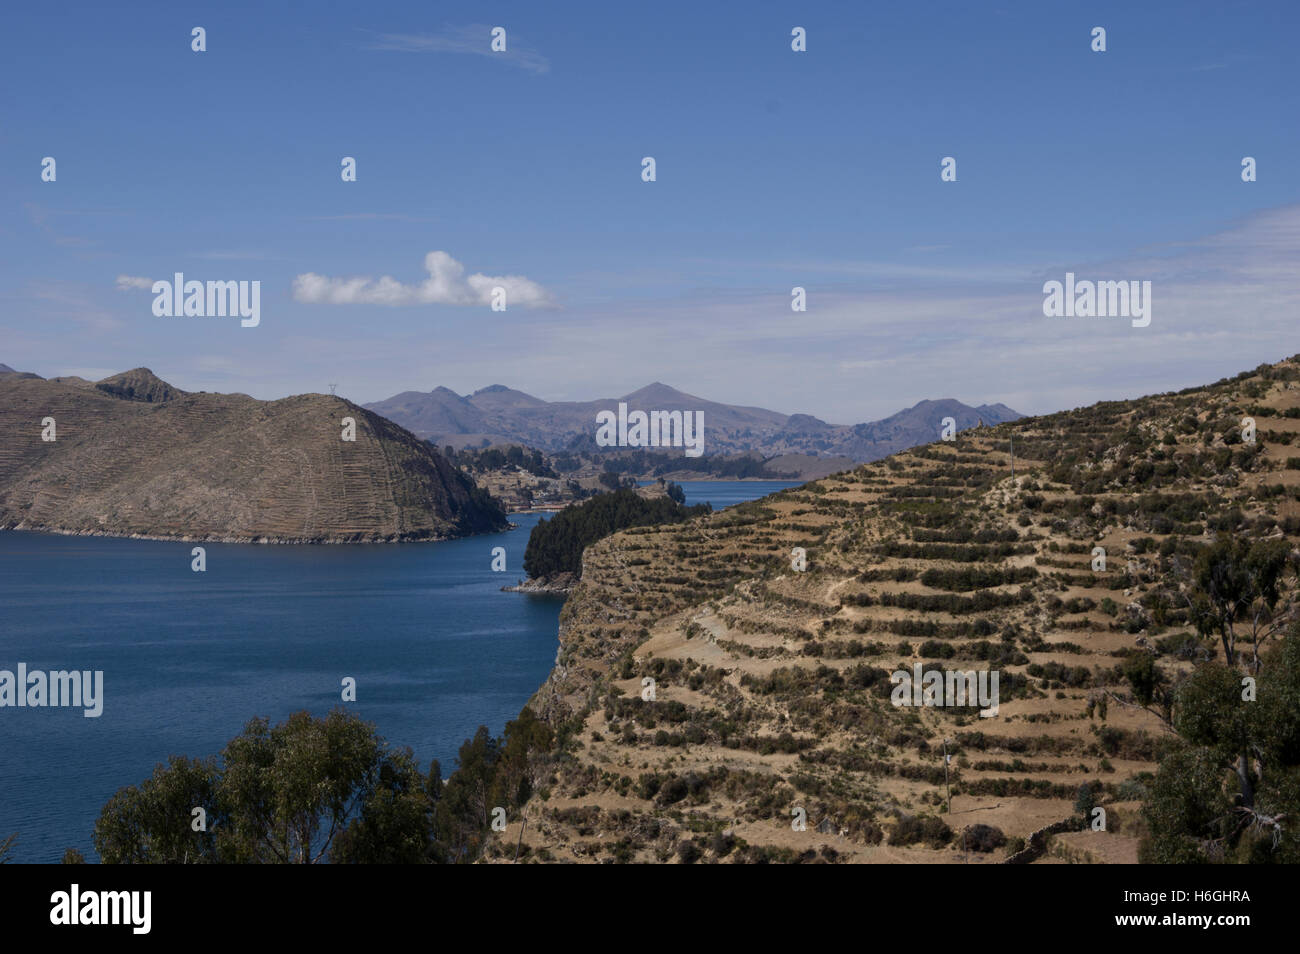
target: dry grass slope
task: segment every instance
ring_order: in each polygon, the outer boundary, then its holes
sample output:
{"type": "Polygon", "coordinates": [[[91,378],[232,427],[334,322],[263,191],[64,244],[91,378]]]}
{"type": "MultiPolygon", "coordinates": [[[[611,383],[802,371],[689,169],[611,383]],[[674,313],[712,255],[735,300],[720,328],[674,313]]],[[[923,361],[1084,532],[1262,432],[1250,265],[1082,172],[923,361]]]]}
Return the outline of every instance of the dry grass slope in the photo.
{"type": "MultiPolygon", "coordinates": [[[[587,549],[582,581],[564,608],[556,668],[530,704],[559,730],[565,745],[541,767],[541,787],[527,807],[522,856],[527,861],[681,861],[992,862],[1004,860],[1036,832],[1073,815],[1081,784],[1107,811],[1107,832],[1077,831],[1053,835],[1039,861],[1134,862],[1139,798],[1167,738],[1157,717],[1128,705],[1117,666],[1132,651],[1156,653],[1163,668],[1186,667],[1217,652],[1166,597],[1178,561],[1217,532],[1251,530],[1295,540],[1300,532],[1300,454],[1290,450],[1300,430],[1300,363],[1293,359],[1202,388],[1092,407],[975,430],[684,525],[624,531],[587,549]],[[997,718],[979,718],[975,710],[892,706],[888,672],[919,662],[948,669],[998,669],[1002,703],[997,718]],[[949,739],[952,813],[946,811],[943,745],[949,739]],[[807,548],[808,571],[791,571],[790,551],[807,548]],[[1258,422],[1256,444],[1239,438],[1246,415],[1258,422]],[[994,848],[978,825],[1000,829],[1008,843],[994,848]],[[806,831],[791,830],[793,808],[806,811],[806,831]],[[1097,545],[1108,554],[1105,571],[1092,569],[1097,545]],[[656,700],[642,701],[646,677],[656,680],[656,700]],[[1017,457],[1012,477],[1008,449],[1013,435],[1017,457]]],[[[520,831],[515,823],[488,859],[510,860],[520,831]]]]}

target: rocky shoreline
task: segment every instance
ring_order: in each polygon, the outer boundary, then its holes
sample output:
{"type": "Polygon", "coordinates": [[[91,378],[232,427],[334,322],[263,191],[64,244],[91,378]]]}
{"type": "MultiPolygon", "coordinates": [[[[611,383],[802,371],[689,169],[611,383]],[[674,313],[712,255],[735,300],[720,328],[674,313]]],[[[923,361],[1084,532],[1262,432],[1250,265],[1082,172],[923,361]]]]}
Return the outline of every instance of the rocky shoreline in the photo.
{"type": "Polygon", "coordinates": [[[562,573],[540,579],[529,578],[513,586],[503,586],[501,591],[534,594],[557,595],[568,596],[578,584],[578,577],[571,573],[562,573]]]}
{"type": "Polygon", "coordinates": [[[99,530],[72,530],[64,528],[43,526],[31,526],[20,523],[15,525],[0,527],[0,532],[25,532],[80,537],[100,537],[180,543],[211,543],[277,545],[327,545],[361,543],[388,543],[443,542],[462,538],[469,535],[420,535],[412,534],[385,536],[283,537],[270,537],[263,535],[171,535],[99,530]]]}

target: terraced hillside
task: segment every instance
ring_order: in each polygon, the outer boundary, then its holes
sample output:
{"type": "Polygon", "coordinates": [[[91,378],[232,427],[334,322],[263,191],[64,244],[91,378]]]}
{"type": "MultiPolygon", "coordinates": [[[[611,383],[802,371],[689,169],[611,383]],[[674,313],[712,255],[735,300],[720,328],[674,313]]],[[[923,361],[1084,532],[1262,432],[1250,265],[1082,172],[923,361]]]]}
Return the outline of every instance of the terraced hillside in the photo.
{"type": "Polygon", "coordinates": [[[587,549],[582,580],[563,610],[556,668],[529,705],[556,728],[560,746],[537,761],[534,794],[506,833],[488,859],[539,861],[713,861],[986,862],[1011,860],[1124,862],[1136,860],[1142,798],[1172,734],[1152,709],[1140,706],[1119,670],[1144,655],[1171,676],[1221,652],[1191,626],[1185,593],[1190,555],[1220,532],[1297,541],[1300,530],[1300,363],[1294,358],[1213,385],[978,429],[686,524],[624,531],[587,549]],[[976,709],[892,705],[890,673],[919,663],[928,668],[999,671],[998,715],[984,719],[976,709]],[[1107,809],[1106,831],[1079,830],[1094,804],[1107,809]],[[806,571],[791,569],[795,546],[807,549],[806,571]],[[1255,443],[1242,440],[1245,416],[1256,421],[1255,443]]]}
{"type": "Polygon", "coordinates": [[[246,541],[377,541],[443,538],[504,528],[501,509],[437,451],[393,423],[342,399],[316,394],[265,402],[240,394],[186,393],[170,386],[143,368],[92,384],[76,379],[60,382],[13,374],[0,375],[0,528],[170,538],[246,541]],[[343,417],[355,418],[355,442],[341,440],[343,417]],[[54,418],[53,441],[42,440],[45,419],[54,418]]]}

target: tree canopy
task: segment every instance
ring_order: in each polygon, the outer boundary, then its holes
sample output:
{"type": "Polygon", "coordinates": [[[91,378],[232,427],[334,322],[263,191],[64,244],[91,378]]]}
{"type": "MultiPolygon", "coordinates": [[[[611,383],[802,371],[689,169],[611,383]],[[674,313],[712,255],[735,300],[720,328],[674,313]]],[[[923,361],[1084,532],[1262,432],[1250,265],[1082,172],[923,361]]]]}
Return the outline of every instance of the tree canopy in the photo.
{"type": "Polygon", "coordinates": [[[1143,811],[1148,831],[1139,851],[1143,863],[1184,863],[1224,861],[1294,863],[1300,860],[1300,630],[1294,629],[1265,655],[1253,700],[1243,686],[1243,673],[1218,661],[1201,665],[1175,692],[1172,721],[1180,740],[1161,762],[1143,811]]]}
{"type": "Polygon", "coordinates": [[[549,520],[543,518],[532,530],[524,555],[523,566],[530,577],[539,578],[565,572],[580,576],[582,555],[585,548],[600,539],[628,527],[681,522],[711,512],[708,503],[688,507],[669,497],[646,498],[629,489],[620,489],[568,507],[549,520]]]}
{"type": "Polygon", "coordinates": [[[1224,657],[1203,662],[1189,674],[1163,672],[1147,654],[1132,656],[1122,667],[1136,702],[1159,716],[1174,733],[1174,743],[1161,762],[1142,810],[1147,830],[1140,847],[1140,860],[1157,863],[1300,861],[1300,622],[1296,622],[1296,559],[1284,541],[1223,535],[1196,553],[1182,593],[1200,635],[1218,639],[1224,657]]]}
{"type": "Polygon", "coordinates": [[[456,863],[476,860],[487,841],[494,808],[519,809],[536,783],[535,755],[551,748],[552,731],[526,708],[498,740],[483,727],[459,749],[459,770],[444,784],[437,761],[422,775],[409,748],[391,748],[368,723],[340,708],[321,719],[300,711],[274,727],[263,718],[253,718],[216,759],[172,758],[138,786],[124,787],[105,804],[94,830],[94,842],[104,863],[456,863]]]}

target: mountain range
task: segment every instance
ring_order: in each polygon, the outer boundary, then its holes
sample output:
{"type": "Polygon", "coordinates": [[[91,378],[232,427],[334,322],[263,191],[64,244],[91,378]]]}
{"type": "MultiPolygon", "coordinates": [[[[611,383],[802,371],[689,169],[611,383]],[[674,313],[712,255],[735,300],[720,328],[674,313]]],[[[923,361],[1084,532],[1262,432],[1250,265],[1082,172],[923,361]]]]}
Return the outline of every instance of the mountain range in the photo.
{"type": "Polygon", "coordinates": [[[186,393],[141,367],[94,383],[78,377],[47,379],[0,365],[0,528],[179,539],[273,542],[323,542],[439,539],[506,528],[500,507],[433,447],[388,420],[337,397],[313,393],[264,402],[243,394],[186,393]],[[345,418],[355,421],[355,441],[343,440],[345,418]]]}
{"type": "Polygon", "coordinates": [[[953,417],[958,430],[1016,420],[1023,415],[1002,404],[968,405],[954,399],[926,400],[882,420],[854,425],[834,425],[807,414],[789,415],[763,408],[725,404],[702,399],[657,382],[621,397],[582,402],[549,402],[498,383],[462,397],[444,386],[428,392],[407,391],[363,406],[436,443],[460,448],[500,443],[518,443],[552,452],[575,450],[595,451],[596,412],[615,409],[624,402],[630,410],[704,411],[706,454],[757,454],[766,458],[790,454],[845,458],[851,462],[869,462],[938,438],[945,417],[953,417]]]}

